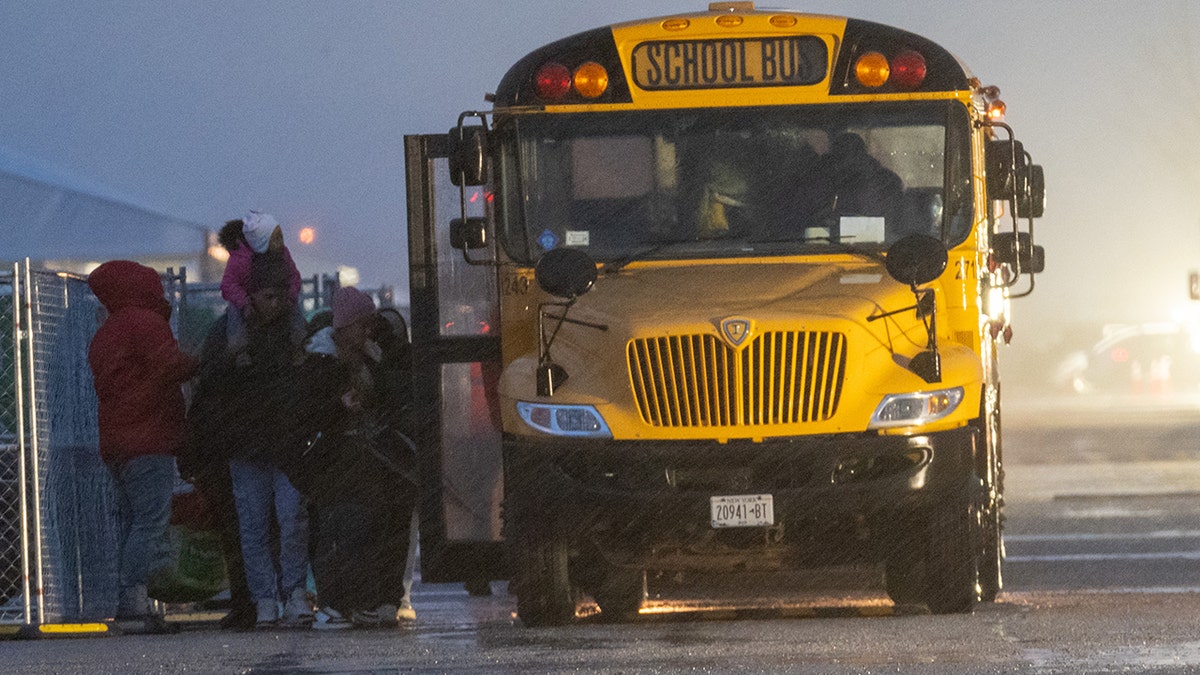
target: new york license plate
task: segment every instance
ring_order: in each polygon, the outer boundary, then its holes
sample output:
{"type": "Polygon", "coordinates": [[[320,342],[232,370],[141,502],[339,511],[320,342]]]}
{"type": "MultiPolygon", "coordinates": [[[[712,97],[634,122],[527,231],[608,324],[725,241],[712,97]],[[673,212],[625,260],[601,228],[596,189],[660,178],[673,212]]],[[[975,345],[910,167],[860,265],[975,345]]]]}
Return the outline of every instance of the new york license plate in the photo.
{"type": "Polygon", "coordinates": [[[716,528],[769,526],[774,524],[773,499],[772,494],[756,494],[752,495],[731,495],[710,497],[711,515],[711,527],[716,528]]]}

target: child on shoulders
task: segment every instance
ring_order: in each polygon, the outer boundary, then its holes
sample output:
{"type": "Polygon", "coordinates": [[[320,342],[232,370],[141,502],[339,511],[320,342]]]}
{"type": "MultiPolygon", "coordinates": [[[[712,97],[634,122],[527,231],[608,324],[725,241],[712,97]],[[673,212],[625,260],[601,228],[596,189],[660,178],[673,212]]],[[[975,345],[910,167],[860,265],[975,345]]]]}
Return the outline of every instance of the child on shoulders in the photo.
{"type": "Polygon", "coordinates": [[[283,239],[282,230],[274,215],[252,210],[244,218],[227,221],[218,236],[219,243],[230,253],[220,285],[222,298],[229,303],[227,336],[230,348],[236,351],[245,345],[245,321],[248,312],[253,311],[249,301],[249,288],[252,262],[256,256],[277,255],[281,257],[288,269],[289,277],[288,289],[290,302],[297,307],[296,314],[299,324],[303,326],[303,318],[297,305],[302,282],[300,273],[283,239]]]}

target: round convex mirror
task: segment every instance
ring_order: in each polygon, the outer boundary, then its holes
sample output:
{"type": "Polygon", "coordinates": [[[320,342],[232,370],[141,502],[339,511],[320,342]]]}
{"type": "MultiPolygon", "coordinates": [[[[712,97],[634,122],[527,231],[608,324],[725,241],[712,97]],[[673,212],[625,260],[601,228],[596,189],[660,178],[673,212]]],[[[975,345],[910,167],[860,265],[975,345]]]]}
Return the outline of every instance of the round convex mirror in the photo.
{"type": "Polygon", "coordinates": [[[548,293],[557,297],[574,298],[589,291],[597,278],[597,271],[595,263],[585,252],[576,249],[556,248],[544,253],[535,265],[535,278],[539,286],[548,293]]]}
{"type": "Polygon", "coordinates": [[[912,286],[928,283],[936,279],[945,271],[948,261],[948,253],[941,240],[925,235],[913,234],[904,237],[892,245],[888,250],[886,258],[886,268],[890,276],[902,283],[912,286]]]}

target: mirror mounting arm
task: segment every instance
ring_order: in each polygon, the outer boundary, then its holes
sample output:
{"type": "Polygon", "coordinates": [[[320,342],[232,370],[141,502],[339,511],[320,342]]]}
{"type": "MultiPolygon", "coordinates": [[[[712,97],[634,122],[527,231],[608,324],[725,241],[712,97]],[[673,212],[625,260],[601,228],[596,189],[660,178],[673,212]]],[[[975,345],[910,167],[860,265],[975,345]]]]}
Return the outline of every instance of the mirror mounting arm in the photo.
{"type": "Polygon", "coordinates": [[[550,355],[550,350],[560,328],[567,319],[566,315],[576,300],[574,296],[562,302],[538,303],[538,313],[537,328],[539,336],[539,345],[538,362],[536,370],[536,381],[537,395],[548,397],[553,395],[556,389],[562,385],[568,378],[568,374],[564,368],[553,361],[550,355]],[[547,339],[544,321],[549,318],[558,320],[547,339]],[[551,315],[546,311],[547,307],[563,307],[562,315],[551,315]]]}
{"type": "Polygon", "coordinates": [[[475,266],[494,266],[498,263],[490,259],[472,259],[469,254],[467,248],[462,248],[461,250],[463,259],[468,265],[475,266]]]}
{"type": "Polygon", "coordinates": [[[922,318],[927,331],[927,345],[925,350],[913,357],[909,364],[909,369],[928,383],[942,382],[941,371],[941,361],[937,341],[936,314],[936,302],[934,289],[918,289],[915,284],[911,288],[917,299],[918,316],[922,318]]]}
{"type": "MultiPolygon", "coordinates": [[[[467,218],[467,188],[471,185],[481,185],[486,183],[487,165],[486,139],[489,131],[487,113],[480,111],[464,111],[459,115],[456,126],[450,132],[451,147],[450,152],[450,167],[452,182],[459,187],[461,222],[466,223],[479,219],[467,218]],[[465,127],[464,122],[471,117],[480,119],[481,124],[477,127],[465,127]]],[[[479,266],[489,266],[497,264],[494,257],[487,259],[472,259],[466,250],[472,246],[462,246],[463,259],[468,265],[479,266]]],[[[486,239],[486,228],[483,233],[486,239]]]]}
{"type": "Polygon", "coordinates": [[[589,291],[598,277],[595,264],[587,254],[576,249],[555,248],[543,254],[535,266],[535,279],[542,290],[556,297],[565,298],[564,302],[545,302],[538,305],[537,327],[539,342],[538,363],[536,369],[537,395],[548,397],[569,378],[566,370],[552,360],[550,350],[554,340],[565,321],[606,331],[608,326],[566,318],[568,313],[580,295],[589,291]],[[544,319],[556,319],[557,323],[549,337],[546,336],[544,319]],[[562,314],[551,314],[546,311],[546,307],[562,307],[562,314]]]}

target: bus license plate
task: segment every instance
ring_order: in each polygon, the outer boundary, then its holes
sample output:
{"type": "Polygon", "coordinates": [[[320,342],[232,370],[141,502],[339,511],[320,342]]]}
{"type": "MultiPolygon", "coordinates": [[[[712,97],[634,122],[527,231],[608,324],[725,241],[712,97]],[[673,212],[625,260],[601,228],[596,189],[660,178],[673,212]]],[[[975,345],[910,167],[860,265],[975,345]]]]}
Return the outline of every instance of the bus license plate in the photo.
{"type": "Polygon", "coordinates": [[[773,498],[771,494],[712,496],[710,500],[711,510],[711,527],[716,528],[768,526],[774,524],[773,498]]]}

